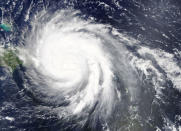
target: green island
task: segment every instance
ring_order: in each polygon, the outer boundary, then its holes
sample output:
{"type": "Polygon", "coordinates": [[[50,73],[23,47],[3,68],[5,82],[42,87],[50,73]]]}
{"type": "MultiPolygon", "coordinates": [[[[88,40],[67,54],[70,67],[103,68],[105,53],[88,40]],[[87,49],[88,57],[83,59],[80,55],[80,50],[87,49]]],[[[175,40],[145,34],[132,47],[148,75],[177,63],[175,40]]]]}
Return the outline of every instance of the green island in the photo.
{"type": "Polygon", "coordinates": [[[10,49],[5,49],[1,55],[0,56],[0,66],[3,67],[8,67],[12,73],[18,66],[19,66],[23,64],[23,63],[18,57],[16,54],[16,52],[10,49]]]}

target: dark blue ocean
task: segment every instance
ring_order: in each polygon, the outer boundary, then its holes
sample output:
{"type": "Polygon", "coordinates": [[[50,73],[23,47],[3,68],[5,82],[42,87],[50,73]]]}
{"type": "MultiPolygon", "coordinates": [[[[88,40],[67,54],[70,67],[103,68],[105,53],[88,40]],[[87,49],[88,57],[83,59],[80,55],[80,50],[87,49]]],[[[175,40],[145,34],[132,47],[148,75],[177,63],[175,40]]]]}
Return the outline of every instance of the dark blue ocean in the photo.
{"type": "MultiPolygon", "coordinates": [[[[5,47],[10,45],[17,47],[27,45],[25,40],[28,36],[32,29],[31,23],[37,14],[45,10],[50,13],[53,13],[60,10],[69,9],[79,10],[81,12],[80,17],[86,21],[88,18],[93,18],[95,22],[105,25],[109,25],[118,30],[118,32],[139,41],[139,45],[126,45],[127,50],[143,61],[149,60],[152,62],[153,66],[164,78],[164,83],[158,84],[158,88],[162,86],[165,88],[158,91],[162,92],[157,95],[157,90],[152,82],[152,78],[159,78],[153,72],[149,77],[140,69],[137,70],[139,75],[142,75],[140,82],[140,92],[138,101],[135,103],[127,103],[128,97],[127,95],[123,93],[122,98],[123,102],[115,109],[108,121],[109,131],[181,131],[181,88],[179,82],[181,85],[181,1],[177,0],[0,0],[0,19],[2,24],[5,21],[12,24],[13,28],[13,32],[0,31],[0,44],[5,47]],[[143,46],[151,50],[160,50],[173,56],[168,58],[163,53],[157,56],[149,52],[146,56],[141,56],[138,51],[138,47],[142,47],[143,46]],[[133,120],[129,120],[127,117],[129,114],[128,108],[135,104],[138,108],[134,110],[138,117],[133,120]],[[161,62],[159,62],[163,57],[163,63],[169,64],[167,65],[171,68],[163,67],[161,62]],[[174,61],[174,66],[170,66],[171,65],[174,61]]],[[[27,81],[26,71],[26,67],[20,66],[11,73],[6,67],[0,67],[0,131],[99,131],[106,130],[102,125],[102,120],[98,117],[96,120],[96,124],[92,124],[91,113],[83,126],[79,124],[79,119],[70,119],[65,121],[64,118],[59,118],[56,113],[52,112],[53,108],[60,106],[66,106],[66,103],[58,105],[42,101],[26,89],[24,85],[27,81]]],[[[117,83],[119,84],[121,78],[117,78],[117,83]]],[[[152,69],[146,69],[147,72],[152,72],[152,69]]],[[[126,92],[125,89],[119,89],[123,92],[126,92]]]]}

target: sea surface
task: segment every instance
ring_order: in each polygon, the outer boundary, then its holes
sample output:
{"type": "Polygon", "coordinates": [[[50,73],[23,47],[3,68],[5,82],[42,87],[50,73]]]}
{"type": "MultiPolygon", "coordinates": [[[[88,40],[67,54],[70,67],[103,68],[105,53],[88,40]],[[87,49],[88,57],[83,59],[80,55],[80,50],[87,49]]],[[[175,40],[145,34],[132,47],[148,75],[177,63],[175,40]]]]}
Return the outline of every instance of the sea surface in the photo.
{"type": "MultiPolygon", "coordinates": [[[[112,98],[113,93],[109,91],[105,93],[103,97],[106,101],[109,96],[112,101],[107,103],[106,107],[99,108],[100,104],[103,100],[98,97],[91,109],[88,107],[77,115],[70,115],[66,108],[70,103],[55,95],[43,93],[36,89],[44,85],[35,81],[39,79],[29,75],[34,68],[23,65],[11,72],[5,67],[0,67],[0,130],[3,131],[110,131],[181,131],[181,1],[177,0],[0,0],[0,17],[1,23],[8,23],[12,25],[12,32],[0,31],[0,44],[5,47],[26,48],[33,46],[35,37],[40,29],[47,23],[51,26],[51,21],[57,13],[57,18],[55,23],[55,28],[66,29],[72,25],[72,29],[75,33],[80,27],[80,32],[86,33],[86,37],[91,37],[104,40],[103,48],[113,57],[111,62],[113,66],[112,69],[114,73],[114,85],[108,89],[113,89],[121,93],[120,97],[117,93],[118,98],[112,98]],[[116,50],[112,45],[117,43],[122,43],[116,50]],[[110,106],[112,110],[108,116],[106,113],[110,106]],[[74,25],[73,18],[76,18],[77,25],[74,25]],[[105,28],[106,35],[103,34],[102,28],[105,28]],[[86,23],[84,28],[79,22],[86,23]],[[56,22],[62,23],[56,26],[56,22]],[[41,23],[41,25],[36,23],[37,22],[41,23]],[[103,112],[104,108],[107,111],[103,112]]],[[[103,71],[102,80],[106,79],[103,71]]],[[[40,35],[36,40],[42,38],[40,35]]]]}

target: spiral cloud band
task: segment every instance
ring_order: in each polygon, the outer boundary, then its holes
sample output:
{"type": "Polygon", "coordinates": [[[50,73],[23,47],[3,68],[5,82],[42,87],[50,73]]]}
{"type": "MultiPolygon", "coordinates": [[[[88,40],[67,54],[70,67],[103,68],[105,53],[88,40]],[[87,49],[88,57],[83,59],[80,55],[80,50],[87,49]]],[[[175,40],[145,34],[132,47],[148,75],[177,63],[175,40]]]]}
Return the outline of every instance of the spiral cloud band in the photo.
{"type": "MultiPolygon", "coordinates": [[[[131,38],[123,36],[110,26],[101,24],[96,24],[91,18],[86,20],[82,19],[79,11],[62,10],[52,15],[46,12],[43,12],[36,16],[32,24],[32,30],[31,35],[28,36],[25,47],[20,49],[20,56],[26,66],[26,70],[25,72],[27,79],[24,86],[27,91],[30,92],[32,97],[47,106],[53,106],[53,112],[57,112],[60,117],[66,121],[68,121],[75,116],[81,119],[82,123],[78,123],[83,126],[87,120],[91,118],[94,126],[98,118],[100,120],[106,125],[102,125],[106,127],[108,126],[106,120],[111,117],[111,114],[116,107],[119,106],[122,99],[122,95],[129,95],[130,102],[136,102],[140,91],[137,77],[134,68],[128,62],[129,51],[125,47],[126,45],[131,46],[137,42],[131,38]]],[[[117,113],[122,112],[119,109],[117,113]]],[[[123,99],[127,102],[128,99],[123,99]]]]}
{"type": "MultiPolygon", "coordinates": [[[[84,21],[78,16],[80,12],[66,11],[62,11],[57,13],[52,16],[48,16],[42,13],[41,16],[37,16],[38,21],[35,22],[32,34],[27,41],[27,47],[25,50],[29,53],[24,54],[24,60],[27,65],[31,65],[27,72],[28,76],[32,76],[32,81],[44,81],[47,87],[41,87],[34,89],[43,92],[47,92],[44,93],[54,97],[57,101],[61,101],[60,96],[64,101],[68,101],[68,105],[66,108],[69,113],[75,114],[82,113],[86,109],[91,109],[98,103],[100,111],[108,115],[111,111],[115,97],[120,98],[120,94],[114,86],[114,77],[113,66],[111,61],[113,60],[112,55],[108,50],[111,48],[116,48],[112,45],[109,47],[104,46],[110,42],[116,42],[108,33],[109,30],[104,26],[100,24],[93,24],[90,20],[84,21]],[[47,21],[42,24],[40,21],[47,21]]],[[[51,101],[51,99],[47,101],[51,101]]]]}
{"type": "MultiPolygon", "coordinates": [[[[39,40],[37,44],[36,53],[36,59],[38,63],[37,66],[43,74],[54,79],[52,82],[52,88],[59,90],[64,93],[65,97],[71,100],[70,109],[73,109],[72,113],[78,113],[87,106],[92,107],[97,98],[106,96],[108,92],[112,92],[111,91],[112,84],[111,86],[112,79],[111,64],[107,58],[109,54],[104,53],[101,47],[101,40],[97,38],[93,35],[89,36],[78,30],[76,32],[76,27],[82,28],[88,23],[79,23],[82,25],[73,24],[77,23],[78,19],[76,18],[65,25],[60,27],[62,23],[56,23],[58,18],[56,17],[51,20],[51,21],[47,23],[42,31],[42,36],[39,40]],[[75,90],[79,90],[74,94],[69,94],[75,90]],[[98,95],[102,92],[101,96],[98,95]]],[[[112,98],[105,99],[109,97],[104,97],[103,104],[109,101],[111,102],[112,98]]],[[[95,28],[93,24],[92,26],[93,30],[95,28]]]]}
{"type": "MultiPolygon", "coordinates": [[[[173,84],[175,89],[180,90],[181,71],[174,59],[174,56],[160,49],[152,49],[143,45],[138,41],[126,35],[119,32],[112,26],[103,24],[97,24],[93,18],[84,16],[81,12],[73,10],[63,10],[52,13],[45,11],[36,15],[32,23],[32,28],[31,32],[27,32],[26,42],[25,46],[19,48],[19,56],[24,62],[25,70],[23,80],[24,88],[29,96],[40,105],[36,108],[43,110],[47,110],[51,113],[56,114],[62,123],[68,123],[72,123],[70,128],[72,129],[74,124],[80,126],[76,129],[84,129],[86,124],[90,126],[92,130],[109,130],[117,128],[116,122],[120,126],[121,120],[128,128],[130,124],[136,127],[135,120],[144,122],[148,119],[145,114],[146,112],[149,117],[149,109],[147,107],[153,103],[149,101],[161,101],[162,91],[168,88],[166,84],[168,80],[173,84]],[[96,127],[101,125],[101,128],[96,127]]],[[[152,114],[156,116],[158,114],[152,114]]]]}

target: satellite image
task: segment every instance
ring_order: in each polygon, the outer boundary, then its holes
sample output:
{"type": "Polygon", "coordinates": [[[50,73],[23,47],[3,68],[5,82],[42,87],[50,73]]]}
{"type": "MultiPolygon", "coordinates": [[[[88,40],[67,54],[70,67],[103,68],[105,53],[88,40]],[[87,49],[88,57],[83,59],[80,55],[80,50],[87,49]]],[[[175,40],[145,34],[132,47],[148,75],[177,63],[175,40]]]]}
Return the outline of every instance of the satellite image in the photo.
{"type": "Polygon", "coordinates": [[[181,131],[181,0],[0,0],[0,131],[181,131]]]}

